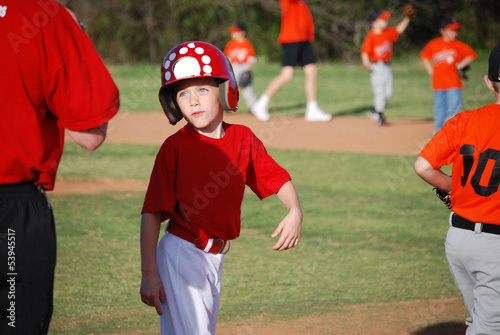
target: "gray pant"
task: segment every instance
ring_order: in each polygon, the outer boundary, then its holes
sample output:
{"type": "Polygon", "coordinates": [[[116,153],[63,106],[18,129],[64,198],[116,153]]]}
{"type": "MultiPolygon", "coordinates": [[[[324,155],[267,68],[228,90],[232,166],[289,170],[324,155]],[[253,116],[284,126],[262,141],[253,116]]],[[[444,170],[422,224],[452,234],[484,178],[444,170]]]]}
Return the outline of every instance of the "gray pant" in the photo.
{"type": "Polygon", "coordinates": [[[371,64],[372,68],[370,75],[370,79],[373,92],[374,96],[374,108],[376,112],[381,113],[384,111],[388,101],[393,95],[393,77],[391,69],[389,64],[379,61],[379,62],[371,64]]]}
{"type": "Polygon", "coordinates": [[[451,227],[448,232],[445,245],[446,254],[451,273],[459,290],[463,296],[466,308],[470,315],[466,322],[468,326],[466,335],[477,335],[481,334],[494,335],[500,334],[500,235],[484,233],[479,230],[481,224],[476,224],[476,232],[459,228],[451,227]]]}

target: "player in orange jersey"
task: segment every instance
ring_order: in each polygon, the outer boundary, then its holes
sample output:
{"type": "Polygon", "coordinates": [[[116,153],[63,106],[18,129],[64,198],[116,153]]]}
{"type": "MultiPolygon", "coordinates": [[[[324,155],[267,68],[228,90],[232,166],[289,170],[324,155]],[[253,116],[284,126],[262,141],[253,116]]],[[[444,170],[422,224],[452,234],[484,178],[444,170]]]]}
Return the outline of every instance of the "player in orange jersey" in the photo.
{"type": "Polygon", "coordinates": [[[415,162],[415,169],[418,175],[432,186],[451,194],[451,206],[452,210],[449,221],[450,225],[446,239],[445,250],[451,272],[457,286],[464,298],[465,306],[470,315],[466,322],[468,326],[467,334],[500,334],[500,237],[500,194],[499,190],[500,178],[499,166],[500,162],[500,128],[500,43],[490,53],[488,75],[483,77],[488,88],[495,92],[496,102],[474,110],[462,111],[446,122],[425,147],[415,162]],[[441,171],[441,166],[452,164],[452,173],[449,177],[441,171]]]}
{"type": "Polygon", "coordinates": [[[399,37],[407,28],[410,22],[410,16],[406,15],[396,27],[388,27],[388,20],[392,14],[388,11],[379,10],[371,13],[368,19],[371,24],[372,28],[365,37],[361,49],[361,57],[363,68],[370,70],[370,79],[374,97],[374,106],[369,115],[370,118],[377,122],[378,126],[386,123],[384,113],[388,100],[393,96],[393,75],[390,67],[393,51],[393,43],[397,41],[399,37]]]}
{"type": "Polygon", "coordinates": [[[457,39],[458,31],[462,26],[454,17],[443,19],[440,23],[440,32],[441,36],[430,41],[421,52],[421,57],[427,71],[432,78],[432,85],[434,92],[434,107],[433,111],[435,123],[434,134],[443,126],[446,121],[461,111],[462,107],[462,90],[464,86],[458,73],[464,69],[473,61],[477,58],[477,54],[473,51],[471,47],[457,39]]]}
{"type": "Polygon", "coordinates": [[[246,36],[247,31],[244,24],[237,22],[227,29],[231,35],[231,39],[226,45],[223,51],[224,53],[229,59],[232,65],[233,69],[241,94],[244,99],[249,110],[253,113],[253,107],[257,99],[254,90],[252,76],[252,68],[256,61],[256,57],[254,48],[252,44],[246,36]]]}

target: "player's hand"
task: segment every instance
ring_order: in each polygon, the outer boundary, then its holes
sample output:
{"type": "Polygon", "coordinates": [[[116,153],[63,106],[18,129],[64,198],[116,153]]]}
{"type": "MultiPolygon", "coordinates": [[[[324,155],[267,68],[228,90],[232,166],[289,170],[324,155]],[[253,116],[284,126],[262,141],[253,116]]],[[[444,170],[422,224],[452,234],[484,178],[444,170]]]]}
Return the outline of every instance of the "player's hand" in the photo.
{"type": "Polygon", "coordinates": [[[274,250],[281,251],[289,249],[298,245],[301,234],[302,218],[303,216],[301,211],[290,211],[280,223],[277,228],[271,236],[273,238],[280,237],[276,244],[271,248],[274,250]]]}
{"type": "Polygon", "coordinates": [[[162,314],[160,303],[164,303],[166,298],[163,286],[160,278],[158,274],[150,276],[144,275],[143,274],[142,278],[140,290],[141,298],[142,302],[149,306],[155,307],[157,313],[161,316],[162,314]]]}

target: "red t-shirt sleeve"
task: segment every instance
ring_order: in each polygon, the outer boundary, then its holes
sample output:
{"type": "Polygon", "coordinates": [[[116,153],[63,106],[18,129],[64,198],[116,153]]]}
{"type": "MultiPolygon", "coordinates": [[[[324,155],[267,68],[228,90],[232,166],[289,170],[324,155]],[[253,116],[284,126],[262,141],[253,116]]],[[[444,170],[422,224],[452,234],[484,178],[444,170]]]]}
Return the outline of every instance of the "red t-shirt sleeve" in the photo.
{"type": "MultiPolygon", "coordinates": [[[[176,201],[175,191],[174,187],[175,183],[175,164],[173,164],[173,160],[169,158],[167,154],[173,149],[173,146],[169,146],[165,141],[157,155],[151,175],[149,185],[146,194],[141,214],[146,212],[149,213],[162,212],[162,221],[169,219],[173,214],[176,201]]],[[[174,157],[172,154],[170,157],[174,157]]]]}
{"type": "Polygon", "coordinates": [[[262,142],[258,138],[254,136],[254,142],[252,152],[252,164],[251,164],[247,174],[247,179],[246,183],[259,198],[262,199],[277,193],[285,183],[291,180],[289,173],[276,162],[267,152],[262,142]]]}
{"type": "Polygon", "coordinates": [[[47,25],[46,30],[54,29],[53,35],[58,37],[46,41],[47,45],[46,67],[47,71],[47,81],[44,88],[47,106],[52,113],[57,116],[61,127],[76,131],[94,128],[106,123],[119,111],[119,93],[116,85],[88,36],[78,27],[69,14],[63,12],[65,26],[47,25]],[[72,34],[64,33],[67,29],[72,30],[72,34]]]}

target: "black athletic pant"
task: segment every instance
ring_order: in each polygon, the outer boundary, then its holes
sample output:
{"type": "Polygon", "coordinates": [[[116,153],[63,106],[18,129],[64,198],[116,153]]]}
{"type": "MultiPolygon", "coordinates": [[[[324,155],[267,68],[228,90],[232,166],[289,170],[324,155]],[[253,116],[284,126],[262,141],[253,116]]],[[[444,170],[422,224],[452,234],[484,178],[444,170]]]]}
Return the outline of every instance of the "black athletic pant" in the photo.
{"type": "Polygon", "coordinates": [[[53,287],[56,258],[56,242],[55,227],[52,210],[45,194],[41,191],[31,182],[16,184],[0,185],[0,334],[4,335],[11,334],[47,334],[53,308],[53,287]]]}

